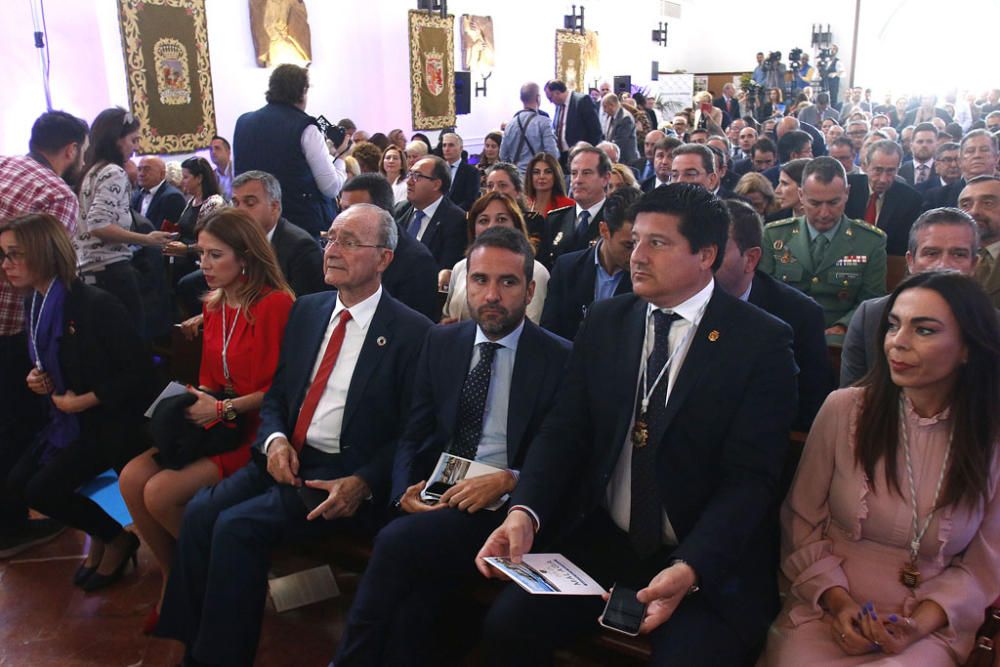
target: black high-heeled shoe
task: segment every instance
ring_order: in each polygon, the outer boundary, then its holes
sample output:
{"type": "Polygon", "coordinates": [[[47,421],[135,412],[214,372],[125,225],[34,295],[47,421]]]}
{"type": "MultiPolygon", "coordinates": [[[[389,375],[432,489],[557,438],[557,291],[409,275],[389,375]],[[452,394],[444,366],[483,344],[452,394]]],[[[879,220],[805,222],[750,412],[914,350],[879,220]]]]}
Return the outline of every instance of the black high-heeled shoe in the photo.
{"type": "Polygon", "coordinates": [[[134,533],[126,532],[128,543],[125,556],[120,563],[110,575],[103,575],[96,571],[83,583],[82,587],[85,592],[92,592],[107,587],[117,582],[122,577],[129,562],[131,561],[134,567],[137,568],[137,554],[140,544],[140,540],[134,533]]]}
{"type": "Polygon", "coordinates": [[[73,577],[73,584],[78,587],[82,587],[85,583],[96,571],[98,567],[89,567],[84,563],[79,566],[73,577]]]}

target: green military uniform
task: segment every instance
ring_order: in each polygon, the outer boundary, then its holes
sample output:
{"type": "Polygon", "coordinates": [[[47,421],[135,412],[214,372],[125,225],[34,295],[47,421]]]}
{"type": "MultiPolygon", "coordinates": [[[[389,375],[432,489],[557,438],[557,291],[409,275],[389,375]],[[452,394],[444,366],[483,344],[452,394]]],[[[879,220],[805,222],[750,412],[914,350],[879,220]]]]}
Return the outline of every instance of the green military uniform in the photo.
{"type": "Polygon", "coordinates": [[[886,280],[886,233],[867,223],[842,216],[834,234],[823,252],[819,265],[814,267],[812,237],[804,216],[772,222],[765,225],[759,269],[811,296],[824,309],[825,323],[828,328],[838,324],[847,327],[856,308],[862,301],[884,295],[886,280]]]}

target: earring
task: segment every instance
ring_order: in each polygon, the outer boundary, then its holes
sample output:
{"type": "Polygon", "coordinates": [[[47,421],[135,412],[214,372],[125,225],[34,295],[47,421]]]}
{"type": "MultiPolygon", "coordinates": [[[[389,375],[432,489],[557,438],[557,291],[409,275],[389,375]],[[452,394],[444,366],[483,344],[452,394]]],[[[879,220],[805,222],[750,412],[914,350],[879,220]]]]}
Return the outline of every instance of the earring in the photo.
{"type": "Polygon", "coordinates": [[[246,266],[244,265],[242,268],[241,272],[243,276],[246,276],[247,272],[246,270],[246,266]]]}

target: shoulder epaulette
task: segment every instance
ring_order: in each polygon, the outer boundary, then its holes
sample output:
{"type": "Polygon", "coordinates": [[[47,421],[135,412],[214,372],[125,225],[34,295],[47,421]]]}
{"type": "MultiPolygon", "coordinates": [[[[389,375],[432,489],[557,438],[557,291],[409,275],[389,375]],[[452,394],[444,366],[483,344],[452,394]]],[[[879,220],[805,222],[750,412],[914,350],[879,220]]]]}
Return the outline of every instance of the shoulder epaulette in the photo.
{"type": "Polygon", "coordinates": [[[553,209],[549,211],[549,215],[563,211],[575,207],[575,204],[570,204],[572,205],[569,205],[553,209]]]}
{"type": "Polygon", "coordinates": [[[851,223],[856,226],[866,230],[882,237],[886,237],[886,232],[883,230],[863,220],[857,219],[850,219],[851,223]]]}
{"type": "Polygon", "coordinates": [[[767,229],[775,227],[785,226],[791,223],[799,221],[796,217],[791,217],[783,219],[774,221],[766,224],[764,228],[767,229]]]}

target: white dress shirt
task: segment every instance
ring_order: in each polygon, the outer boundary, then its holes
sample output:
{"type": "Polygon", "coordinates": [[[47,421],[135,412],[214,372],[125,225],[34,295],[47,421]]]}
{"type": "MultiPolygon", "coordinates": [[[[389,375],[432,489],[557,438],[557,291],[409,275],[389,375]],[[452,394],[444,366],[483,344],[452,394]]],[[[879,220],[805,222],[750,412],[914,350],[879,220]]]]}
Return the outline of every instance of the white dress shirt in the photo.
{"type": "Polygon", "coordinates": [[[524,323],[523,318],[516,329],[506,336],[496,341],[491,341],[478,326],[469,371],[479,362],[480,356],[479,344],[485,342],[495,342],[502,346],[495,351],[492,365],[490,382],[484,409],[481,435],[475,459],[478,462],[498,468],[508,468],[508,453],[507,428],[512,378],[519,339],[523,331],[524,323]]]}
{"type": "Polygon", "coordinates": [[[416,210],[422,210],[424,217],[421,221],[421,225],[416,238],[421,241],[423,236],[436,212],[436,211],[444,197],[442,196],[423,209],[418,209],[414,208],[411,214],[415,214],[416,210]]]}
{"type": "MultiPolygon", "coordinates": [[[[670,367],[662,381],[667,381],[666,400],[667,403],[679,372],[682,367],[692,340],[714,290],[714,278],[702,290],[672,309],[663,309],[666,313],[674,312],[682,318],[674,322],[669,335],[669,343],[673,357],[670,367]]],[[[633,417],[614,470],[606,489],[606,500],[609,514],[617,526],[627,533],[629,529],[631,504],[631,469],[632,447],[631,434],[634,423],[634,407],[633,417]]],[[[653,315],[654,305],[648,304],[646,311],[646,331],[643,355],[646,359],[653,351],[655,332],[653,315]]],[[[665,510],[663,516],[663,542],[668,545],[675,545],[679,542],[665,510]]],[[[642,386],[641,367],[637,369],[636,398],[631,402],[634,406],[642,386]]]]}
{"type": "Polygon", "coordinates": [[[325,195],[332,198],[336,197],[347,179],[346,167],[344,161],[340,158],[333,160],[328,148],[325,137],[316,125],[309,125],[303,130],[300,140],[300,145],[309,166],[318,189],[325,195]]]}
{"type": "Polygon", "coordinates": [[[589,212],[588,226],[594,220],[595,216],[599,213],[607,198],[603,198],[597,203],[589,208],[585,209],[579,204],[576,205],[576,216],[575,220],[578,221],[581,213],[585,210],[589,212]]]}
{"type": "MultiPolygon", "coordinates": [[[[141,215],[146,216],[152,200],[159,189],[165,181],[165,179],[142,194],[140,209],[141,215]]],[[[177,222],[176,220],[171,222],[177,222]]]]}
{"type": "MultiPolygon", "coordinates": [[[[309,380],[310,386],[317,373],[331,336],[339,321],[341,312],[346,309],[352,315],[345,328],[345,337],[324,391],[318,403],[306,433],[306,444],[324,453],[335,454],[340,452],[340,438],[348,391],[363,344],[383,292],[381,286],[371,296],[349,308],[345,307],[339,297],[323,337],[309,380]]],[[[267,436],[263,450],[265,454],[270,443],[277,437],[287,437],[281,431],[267,436]]]]}

